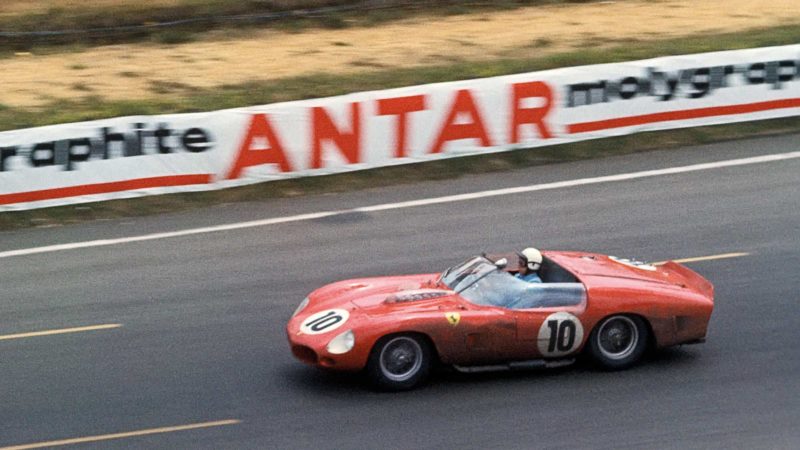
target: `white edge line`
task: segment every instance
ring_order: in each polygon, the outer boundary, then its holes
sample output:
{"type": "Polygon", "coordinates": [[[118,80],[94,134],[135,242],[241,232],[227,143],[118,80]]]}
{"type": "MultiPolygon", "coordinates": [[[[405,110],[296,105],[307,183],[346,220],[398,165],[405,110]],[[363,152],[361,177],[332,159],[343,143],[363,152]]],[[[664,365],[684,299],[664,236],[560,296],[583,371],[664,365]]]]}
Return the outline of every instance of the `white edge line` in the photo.
{"type": "Polygon", "coordinates": [[[0,340],[7,340],[34,337],[73,333],[103,330],[122,327],[122,324],[104,324],[102,325],[97,325],[78,327],[46,330],[40,331],[18,333],[5,335],[0,335],[0,340]]]}
{"type": "Polygon", "coordinates": [[[108,434],[65,439],[10,446],[0,448],[0,450],[26,450],[57,446],[61,446],[104,441],[144,436],[174,432],[192,430],[238,424],[242,422],[237,419],[229,419],[217,421],[175,426],[156,428],[133,431],[108,434]]]}
{"type": "Polygon", "coordinates": [[[500,189],[399,202],[360,207],[344,210],[326,211],[205,227],[128,237],[78,242],[4,251],[0,252],[0,258],[5,258],[85,248],[105,246],[209,233],[274,225],[278,224],[305,221],[357,212],[374,212],[471,200],[483,198],[579,186],[637,179],[730,167],[772,162],[800,158],[800,151],[775,154],[675,167],[627,173],[500,189]]]}
{"type": "Polygon", "coordinates": [[[714,260],[736,258],[738,257],[749,256],[750,254],[746,252],[736,252],[732,253],[729,253],[713,255],[696,257],[692,257],[662,261],[656,262],[651,265],[665,265],[667,262],[686,263],[708,261],[714,260]]]}

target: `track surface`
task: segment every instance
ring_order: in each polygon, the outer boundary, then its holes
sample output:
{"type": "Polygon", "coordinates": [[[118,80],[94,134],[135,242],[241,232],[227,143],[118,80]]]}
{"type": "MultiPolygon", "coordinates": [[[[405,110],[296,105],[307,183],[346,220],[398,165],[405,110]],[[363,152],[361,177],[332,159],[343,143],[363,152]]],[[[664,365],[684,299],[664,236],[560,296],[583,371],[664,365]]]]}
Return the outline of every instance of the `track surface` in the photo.
{"type": "MultiPolygon", "coordinates": [[[[0,341],[0,446],[237,418],[240,424],[88,444],[89,448],[650,448],[800,448],[800,322],[798,269],[800,265],[800,159],[787,161],[389,211],[351,215],[221,233],[0,259],[0,334],[120,322],[120,329],[0,341]],[[515,250],[531,244],[550,249],[578,249],[656,260],[743,251],[746,257],[688,264],[716,284],[717,300],[707,344],[660,351],[645,364],[626,372],[602,373],[580,365],[561,370],[474,375],[438,374],[427,387],[404,394],[382,394],[367,390],[358,379],[322,373],[292,360],[284,335],[285,321],[307,292],[323,284],[348,277],[435,271],[481,250],[515,250]]],[[[557,165],[355,193],[222,206],[183,214],[0,234],[0,250],[131,235],[333,209],[798,150],[799,135],[795,135],[557,165]]]]}

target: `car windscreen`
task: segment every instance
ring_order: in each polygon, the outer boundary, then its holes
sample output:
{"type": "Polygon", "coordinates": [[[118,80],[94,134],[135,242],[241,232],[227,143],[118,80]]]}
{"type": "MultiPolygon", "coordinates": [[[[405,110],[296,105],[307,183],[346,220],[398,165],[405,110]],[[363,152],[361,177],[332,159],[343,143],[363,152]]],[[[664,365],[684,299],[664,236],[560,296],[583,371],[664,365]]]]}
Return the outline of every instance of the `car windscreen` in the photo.
{"type": "Polygon", "coordinates": [[[463,288],[459,293],[461,297],[476,305],[499,307],[513,309],[521,309],[575,306],[586,300],[586,292],[584,286],[580,283],[531,283],[515,277],[506,272],[494,269],[463,288]]]}
{"type": "Polygon", "coordinates": [[[451,289],[457,292],[461,291],[493,271],[498,271],[497,267],[484,257],[476,256],[465,261],[448,269],[442,274],[441,281],[443,283],[451,289]]]}
{"type": "Polygon", "coordinates": [[[506,272],[498,270],[496,269],[489,272],[469,285],[464,287],[459,294],[473,304],[486,306],[511,307],[512,303],[523,296],[526,291],[529,287],[530,283],[517,278],[506,272]]]}

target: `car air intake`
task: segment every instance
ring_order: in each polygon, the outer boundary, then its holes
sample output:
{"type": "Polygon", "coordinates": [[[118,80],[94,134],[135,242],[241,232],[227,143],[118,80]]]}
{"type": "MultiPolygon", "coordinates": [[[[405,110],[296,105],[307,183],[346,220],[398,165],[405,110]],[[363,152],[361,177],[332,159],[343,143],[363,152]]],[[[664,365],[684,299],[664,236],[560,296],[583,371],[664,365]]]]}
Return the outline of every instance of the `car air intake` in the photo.
{"type": "Polygon", "coordinates": [[[416,301],[427,300],[442,297],[447,295],[450,293],[445,291],[425,291],[421,292],[411,292],[394,295],[387,297],[384,303],[390,304],[393,303],[399,303],[416,301]]]}

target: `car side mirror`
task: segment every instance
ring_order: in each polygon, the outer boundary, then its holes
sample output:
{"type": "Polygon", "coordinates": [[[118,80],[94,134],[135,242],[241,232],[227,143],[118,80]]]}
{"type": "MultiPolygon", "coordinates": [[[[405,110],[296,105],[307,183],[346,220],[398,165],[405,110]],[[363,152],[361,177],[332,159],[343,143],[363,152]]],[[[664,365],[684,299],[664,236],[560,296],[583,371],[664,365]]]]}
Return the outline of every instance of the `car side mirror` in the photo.
{"type": "Polygon", "coordinates": [[[508,262],[507,258],[502,258],[494,262],[494,264],[497,268],[502,269],[506,267],[508,263],[508,262]]]}

